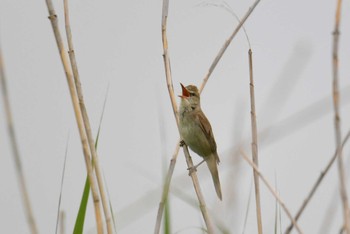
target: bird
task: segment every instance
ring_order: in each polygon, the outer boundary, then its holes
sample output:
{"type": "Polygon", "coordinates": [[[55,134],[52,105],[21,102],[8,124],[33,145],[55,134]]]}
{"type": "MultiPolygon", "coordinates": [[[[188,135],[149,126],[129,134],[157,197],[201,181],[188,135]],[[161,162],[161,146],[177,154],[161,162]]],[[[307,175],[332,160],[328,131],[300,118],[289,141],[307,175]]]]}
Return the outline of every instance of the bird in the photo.
{"type": "Polygon", "coordinates": [[[182,141],[194,152],[203,158],[203,161],[193,168],[189,169],[191,174],[191,169],[195,169],[205,161],[210,171],[217,195],[220,200],[222,200],[222,194],[217,164],[218,165],[220,161],[217,151],[217,147],[210,123],[201,108],[200,101],[200,95],[198,89],[195,85],[189,85],[185,87],[181,82],[182,91],[182,95],[179,95],[181,102],[179,108],[179,129],[182,141]]]}

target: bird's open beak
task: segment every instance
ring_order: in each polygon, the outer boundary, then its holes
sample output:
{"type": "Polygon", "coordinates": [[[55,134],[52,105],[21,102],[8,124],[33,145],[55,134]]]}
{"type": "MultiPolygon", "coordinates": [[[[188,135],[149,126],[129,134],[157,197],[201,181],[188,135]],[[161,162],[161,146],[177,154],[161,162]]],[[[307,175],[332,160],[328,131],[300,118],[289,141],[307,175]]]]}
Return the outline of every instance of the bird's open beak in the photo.
{"type": "Polygon", "coordinates": [[[178,96],[182,98],[186,98],[190,97],[190,93],[189,92],[181,82],[180,84],[182,88],[182,95],[180,95],[178,96]]]}

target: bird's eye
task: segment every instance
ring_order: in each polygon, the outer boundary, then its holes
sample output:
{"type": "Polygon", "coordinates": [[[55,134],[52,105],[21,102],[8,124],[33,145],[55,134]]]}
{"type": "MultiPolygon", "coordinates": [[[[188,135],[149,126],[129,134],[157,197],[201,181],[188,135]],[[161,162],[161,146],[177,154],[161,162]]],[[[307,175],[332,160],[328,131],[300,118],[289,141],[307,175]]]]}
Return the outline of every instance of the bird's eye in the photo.
{"type": "Polygon", "coordinates": [[[191,92],[190,94],[191,98],[193,96],[195,96],[195,94],[191,92]]]}

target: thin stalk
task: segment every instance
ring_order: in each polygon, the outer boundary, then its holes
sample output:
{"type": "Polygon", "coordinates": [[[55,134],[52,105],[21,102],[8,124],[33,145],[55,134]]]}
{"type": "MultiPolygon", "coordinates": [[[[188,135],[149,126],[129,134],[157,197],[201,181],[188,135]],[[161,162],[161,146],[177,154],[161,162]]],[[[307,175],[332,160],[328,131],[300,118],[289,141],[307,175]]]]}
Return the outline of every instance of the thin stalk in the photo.
{"type": "Polygon", "coordinates": [[[207,82],[212,73],[216,67],[216,66],[221,59],[226,50],[232,41],[233,39],[242,27],[245,22],[254,10],[260,1],[261,0],[256,0],[253,4],[248,10],[247,12],[241,20],[240,20],[238,25],[233,32],[225,42],[221,49],[219,51],[214,60],[209,68],[209,69],[203,80],[203,81],[199,89],[200,94],[201,93],[207,82]]]}
{"type": "MultiPolygon", "coordinates": [[[[178,123],[176,101],[174,93],[170,70],[170,62],[168,57],[168,46],[166,32],[166,26],[168,13],[168,9],[169,1],[167,0],[163,0],[162,17],[162,32],[163,52],[163,57],[166,74],[166,77],[169,94],[173,108],[174,113],[177,125],[178,123]],[[170,79],[167,78],[170,77],[170,79]],[[175,109],[174,107],[175,104],[175,109]]],[[[177,158],[180,146],[180,141],[179,139],[176,145],[175,151],[171,159],[168,171],[164,182],[161,200],[159,204],[157,215],[154,232],[156,234],[160,233],[160,228],[163,215],[164,208],[168,197],[170,185],[177,158]]]]}
{"type": "Polygon", "coordinates": [[[296,221],[292,216],[289,210],[284,203],[281,198],[275,190],[270,184],[267,180],[262,174],[256,164],[251,160],[249,158],[246,154],[246,153],[241,150],[241,154],[242,156],[250,165],[256,171],[263,182],[267,187],[275,198],[276,198],[278,202],[281,206],[285,212],[286,214],[293,223],[297,231],[301,234],[303,233],[298,225],[296,221]]]}
{"type": "Polygon", "coordinates": [[[252,182],[250,186],[248,200],[245,214],[244,218],[244,222],[242,232],[242,234],[244,234],[246,229],[248,218],[250,206],[251,199],[252,187],[252,182]]]}
{"type": "Polygon", "coordinates": [[[22,200],[24,206],[25,214],[30,230],[31,234],[37,234],[38,230],[36,222],[31,204],[26,182],[19,151],[16,134],[15,133],[14,124],[9,98],[7,87],[7,83],[5,74],[5,70],[3,62],[2,52],[0,47],[0,81],[2,89],[3,98],[7,124],[8,132],[10,139],[16,171],[21,196],[22,200]]]}
{"type": "Polygon", "coordinates": [[[180,147],[180,141],[179,141],[173,154],[166,177],[164,183],[161,201],[160,201],[156,220],[155,229],[154,233],[157,234],[160,232],[161,221],[162,219],[164,209],[167,199],[169,191],[171,180],[173,173],[175,167],[176,161],[180,147]]]}
{"type": "MultiPolygon", "coordinates": [[[[163,0],[162,19],[162,25],[161,32],[162,30],[163,53],[163,57],[165,69],[166,79],[169,94],[176,122],[179,130],[179,125],[178,110],[175,96],[173,86],[170,65],[170,61],[168,51],[167,31],[166,30],[169,4],[169,0],[163,0]]],[[[199,202],[201,211],[208,231],[209,233],[213,233],[213,228],[211,220],[210,220],[203,195],[202,195],[198,179],[195,172],[190,174],[199,202]]],[[[186,159],[187,164],[189,168],[193,167],[193,163],[188,152],[187,146],[184,146],[183,148],[186,159]]],[[[155,233],[159,233],[160,227],[159,227],[161,222],[157,219],[155,229],[155,233]]],[[[157,216],[161,220],[164,208],[165,207],[161,208],[161,203],[159,207],[160,208],[157,216]]],[[[162,194],[165,195],[165,202],[168,194],[162,194]]],[[[163,186],[165,187],[170,186],[170,180],[168,185],[163,186]]],[[[177,161],[171,161],[175,163],[177,161]]]]}
{"type": "Polygon", "coordinates": [[[63,211],[61,211],[60,214],[60,234],[65,234],[66,218],[65,212],[63,211]]]}
{"type": "MultiPolygon", "coordinates": [[[[252,145],[251,143],[252,151],[252,156],[254,164],[258,167],[259,163],[258,162],[258,150],[257,129],[256,117],[255,106],[255,98],[254,87],[253,70],[252,51],[250,48],[248,52],[249,58],[249,62],[250,84],[250,91],[251,113],[251,118],[252,140],[252,145]]],[[[259,177],[257,171],[253,169],[254,177],[255,192],[256,202],[257,224],[258,226],[258,233],[261,234],[263,233],[262,224],[260,194],[259,177]]]]}
{"type": "Polygon", "coordinates": [[[58,203],[57,217],[56,221],[56,225],[55,234],[59,233],[58,232],[58,228],[60,221],[61,214],[63,214],[63,211],[61,211],[61,205],[63,189],[64,180],[65,174],[66,164],[68,152],[68,147],[70,135],[68,134],[66,145],[64,160],[61,179],[60,191],[58,203]]]}
{"type": "Polygon", "coordinates": [[[99,193],[98,193],[96,180],[93,173],[90,154],[88,143],[84,126],[82,116],[77,95],[74,84],[72,73],[70,69],[67,55],[63,43],[59,29],[58,24],[57,17],[51,0],[46,0],[46,4],[48,9],[49,14],[49,18],[52,26],[56,41],[60,56],[64,69],[69,89],[74,111],[78,127],[81,140],[87,172],[90,182],[93,199],[97,229],[98,233],[103,233],[103,228],[100,201],[99,193]]]}
{"type": "Polygon", "coordinates": [[[93,170],[94,168],[100,193],[105,217],[106,219],[107,232],[111,234],[113,233],[113,229],[110,209],[109,209],[107,197],[104,186],[103,179],[100,166],[95,147],[95,141],[91,131],[91,127],[87,112],[84,101],[83,94],[81,86],[80,78],[77,65],[74,49],[70,25],[69,14],[68,1],[64,0],[65,23],[67,39],[68,43],[69,51],[69,56],[75,82],[75,86],[79,101],[79,104],[83,119],[85,129],[87,136],[92,158],[93,170]]]}
{"type": "MultiPolygon", "coordinates": [[[[343,149],[346,143],[350,137],[350,132],[349,130],[343,141],[340,148],[337,148],[333,156],[330,160],[325,168],[320,174],[314,185],[308,195],[303,202],[297,213],[294,218],[297,221],[315,193],[317,189],[333,164],[339,155],[339,151],[343,149]]],[[[294,226],[292,222],[286,230],[285,233],[288,234],[291,232],[294,226]]]]}
{"type": "Polygon", "coordinates": [[[164,214],[164,218],[163,233],[166,234],[171,234],[171,227],[170,210],[169,201],[167,200],[166,204],[165,202],[164,214]]]}
{"type": "MultiPolygon", "coordinates": [[[[166,153],[166,139],[165,128],[163,128],[164,124],[162,105],[158,102],[158,106],[157,111],[158,109],[159,124],[160,128],[159,129],[160,142],[161,148],[160,154],[162,161],[162,166],[161,168],[163,181],[162,182],[165,186],[165,180],[168,179],[167,166],[167,157],[164,156],[168,153],[166,153]]],[[[166,234],[172,233],[171,228],[171,208],[170,199],[166,199],[166,197],[162,198],[162,199],[159,205],[159,212],[160,210],[160,213],[163,208],[164,210],[163,229],[163,233],[166,234]]],[[[169,181],[166,186],[168,190],[169,189],[170,183],[169,181]]],[[[176,145],[177,151],[178,152],[179,150],[179,144],[176,145]]],[[[161,222],[161,218],[160,217],[159,222],[161,222]]],[[[167,191],[163,193],[167,194],[167,191]]],[[[157,99],[157,101],[161,100],[157,99]]],[[[158,218],[157,216],[157,220],[158,222],[158,218]]]]}
{"type": "MultiPolygon", "coordinates": [[[[213,234],[214,232],[213,226],[207,209],[206,206],[204,197],[200,187],[198,178],[196,173],[195,172],[191,172],[190,175],[191,176],[195,191],[196,191],[197,196],[199,203],[200,209],[202,213],[207,229],[207,231],[209,234],[213,234]]],[[[183,149],[188,167],[189,168],[193,167],[193,164],[192,159],[189,153],[187,145],[183,145],[183,149]]]]}
{"type": "Polygon", "coordinates": [[[339,101],[340,97],[339,92],[339,86],[338,69],[339,65],[338,60],[339,38],[339,29],[341,12],[341,8],[342,0],[338,0],[337,3],[335,19],[335,25],[333,35],[333,54],[332,58],[333,76],[332,89],[333,95],[334,117],[335,138],[336,144],[336,148],[340,149],[338,152],[339,156],[338,157],[338,168],[340,184],[340,193],[342,202],[343,210],[344,228],[347,234],[350,234],[350,213],[347,193],[346,188],[346,182],[343,161],[341,142],[342,137],[341,130],[340,122],[339,101]]]}

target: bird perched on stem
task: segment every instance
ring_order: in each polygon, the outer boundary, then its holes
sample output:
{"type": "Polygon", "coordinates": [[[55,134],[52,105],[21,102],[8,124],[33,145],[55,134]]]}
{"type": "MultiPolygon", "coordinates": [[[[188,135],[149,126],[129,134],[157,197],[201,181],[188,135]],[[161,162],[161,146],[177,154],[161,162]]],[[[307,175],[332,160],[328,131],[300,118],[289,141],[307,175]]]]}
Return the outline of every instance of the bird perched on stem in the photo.
{"type": "Polygon", "coordinates": [[[193,151],[203,158],[203,161],[193,168],[189,168],[190,172],[201,164],[205,161],[211,173],[217,195],[221,201],[222,199],[222,195],[218,171],[217,165],[218,165],[220,161],[217,152],[217,148],[211,126],[208,120],[201,109],[200,102],[200,97],[199,92],[197,87],[193,85],[183,86],[180,82],[182,89],[182,95],[178,95],[181,97],[181,103],[179,109],[179,126],[181,137],[185,144],[193,151]]]}

